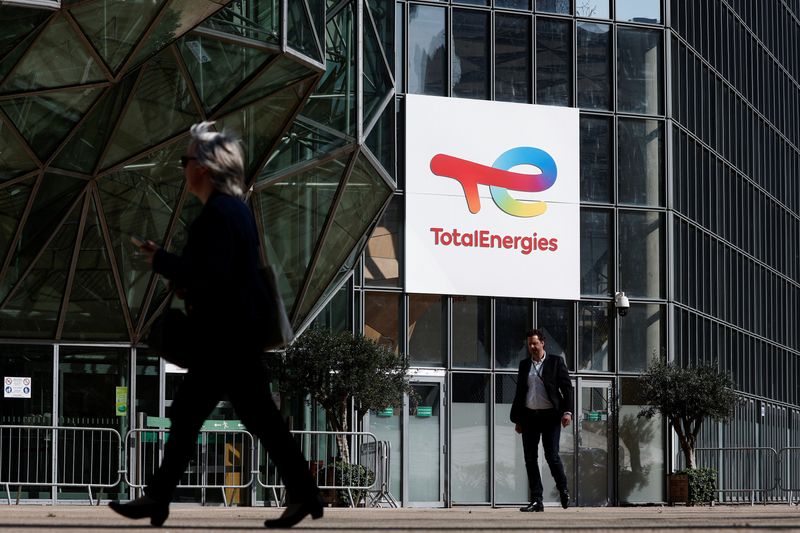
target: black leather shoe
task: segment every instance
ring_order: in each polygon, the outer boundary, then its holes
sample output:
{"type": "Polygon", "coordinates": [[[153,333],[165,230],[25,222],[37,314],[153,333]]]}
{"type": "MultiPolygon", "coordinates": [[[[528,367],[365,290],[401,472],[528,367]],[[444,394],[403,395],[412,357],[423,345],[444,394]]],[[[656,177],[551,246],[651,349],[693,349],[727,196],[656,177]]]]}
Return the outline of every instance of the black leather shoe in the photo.
{"type": "Polygon", "coordinates": [[[290,528],[298,523],[310,514],[314,520],[323,517],[323,506],[319,496],[315,496],[310,499],[300,503],[289,504],[284,512],[279,518],[265,521],[264,525],[268,528],[290,528]]]}
{"type": "Polygon", "coordinates": [[[544,507],[542,501],[533,501],[529,505],[520,508],[520,512],[544,512],[544,507]]]}
{"type": "Polygon", "coordinates": [[[562,507],[562,508],[567,509],[569,506],[570,497],[569,496],[569,492],[566,490],[560,492],[560,500],[562,507]]]}
{"type": "Polygon", "coordinates": [[[169,504],[161,503],[146,495],[124,504],[117,501],[110,502],[109,507],[120,515],[133,519],[149,518],[152,526],[159,527],[164,523],[168,516],[169,512],[169,504]]]}

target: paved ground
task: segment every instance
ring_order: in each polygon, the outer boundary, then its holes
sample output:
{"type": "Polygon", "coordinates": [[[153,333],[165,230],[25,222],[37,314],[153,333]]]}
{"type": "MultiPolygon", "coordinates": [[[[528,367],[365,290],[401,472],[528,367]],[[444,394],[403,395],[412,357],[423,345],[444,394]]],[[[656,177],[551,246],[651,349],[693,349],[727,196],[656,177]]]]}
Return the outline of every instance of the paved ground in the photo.
{"type": "MultiPolygon", "coordinates": [[[[306,519],[293,529],[300,531],[338,532],[342,531],[439,532],[472,531],[569,531],[612,532],[700,530],[704,532],[729,531],[800,531],[800,507],[786,505],[752,506],[596,508],[548,508],[541,514],[520,513],[517,509],[464,508],[440,509],[327,509],[324,518],[314,521],[306,519]]],[[[130,521],[118,516],[106,507],[75,506],[0,505],[0,532],[37,532],[70,531],[111,532],[151,529],[148,521],[130,521]]],[[[264,530],[262,523],[265,518],[278,516],[281,510],[265,508],[227,508],[172,505],[170,517],[161,531],[222,531],[227,532],[264,530]]]]}

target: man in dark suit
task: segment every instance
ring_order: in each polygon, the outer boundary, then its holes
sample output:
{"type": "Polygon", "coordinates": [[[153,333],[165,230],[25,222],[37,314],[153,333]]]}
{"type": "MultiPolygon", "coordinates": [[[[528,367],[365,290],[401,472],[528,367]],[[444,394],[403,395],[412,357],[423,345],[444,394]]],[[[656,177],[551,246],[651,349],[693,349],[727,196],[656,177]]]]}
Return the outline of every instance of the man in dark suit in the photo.
{"type": "Polygon", "coordinates": [[[542,512],[544,508],[542,501],[543,489],[538,464],[538,446],[541,437],[546,460],[559,492],[562,507],[566,509],[569,505],[569,496],[566,476],[559,454],[559,443],[561,427],[566,427],[572,422],[573,390],[564,359],[557,356],[548,356],[545,351],[545,337],[539,329],[527,331],[527,347],[530,357],[520,361],[515,395],[510,415],[511,422],[515,424],[515,430],[522,435],[524,456],[532,503],[520,509],[524,512],[542,512]]]}

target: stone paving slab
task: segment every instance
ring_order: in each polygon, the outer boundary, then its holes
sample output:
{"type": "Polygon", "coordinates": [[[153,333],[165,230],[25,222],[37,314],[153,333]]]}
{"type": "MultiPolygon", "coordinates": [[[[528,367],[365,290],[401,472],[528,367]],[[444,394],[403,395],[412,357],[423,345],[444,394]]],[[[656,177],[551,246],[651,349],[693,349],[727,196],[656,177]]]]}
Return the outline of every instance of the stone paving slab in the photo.
{"type": "MultiPolygon", "coordinates": [[[[355,509],[329,508],[321,520],[306,519],[293,529],[302,532],[381,531],[399,532],[568,531],[608,532],[663,531],[667,532],[700,530],[704,532],[743,531],[800,531],[800,507],[787,505],[719,506],[711,507],[639,507],[617,508],[571,508],[567,510],[548,507],[544,513],[520,513],[516,508],[460,507],[449,509],[355,509]]],[[[147,520],[131,521],[117,515],[105,506],[71,505],[0,505],[0,533],[22,533],[66,531],[114,532],[152,529],[147,520]]],[[[264,531],[262,520],[279,516],[281,510],[272,508],[234,508],[173,505],[168,519],[161,531],[196,531],[209,532],[264,531]]]]}

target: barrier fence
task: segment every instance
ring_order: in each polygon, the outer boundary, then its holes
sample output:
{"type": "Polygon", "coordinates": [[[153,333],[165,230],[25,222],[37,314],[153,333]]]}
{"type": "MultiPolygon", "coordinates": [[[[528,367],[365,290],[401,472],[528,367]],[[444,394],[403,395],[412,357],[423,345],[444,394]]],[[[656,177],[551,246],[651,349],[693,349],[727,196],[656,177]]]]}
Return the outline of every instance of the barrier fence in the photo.
{"type": "MultiPolygon", "coordinates": [[[[118,432],[110,428],[18,425],[0,425],[0,488],[5,490],[7,503],[12,504],[13,489],[17,490],[17,504],[22,488],[47,487],[56,499],[56,489],[79,488],[88,492],[90,503],[100,502],[94,497],[98,490],[115,493],[118,499],[135,498],[160,465],[169,432],[165,419],[149,418],[147,426],[158,426],[130,430],[122,441],[118,432]]],[[[255,495],[255,487],[263,487],[276,506],[285,504],[285,489],[264,447],[237,422],[208,422],[198,436],[195,452],[178,488],[201,491],[200,500],[206,503],[206,491],[218,491],[225,505],[248,503],[255,495]]],[[[389,447],[387,442],[379,442],[372,433],[363,432],[292,431],[308,461],[310,469],[327,503],[377,506],[397,503],[388,492],[389,447]],[[346,443],[350,462],[339,461],[338,449],[346,443]]]]}

